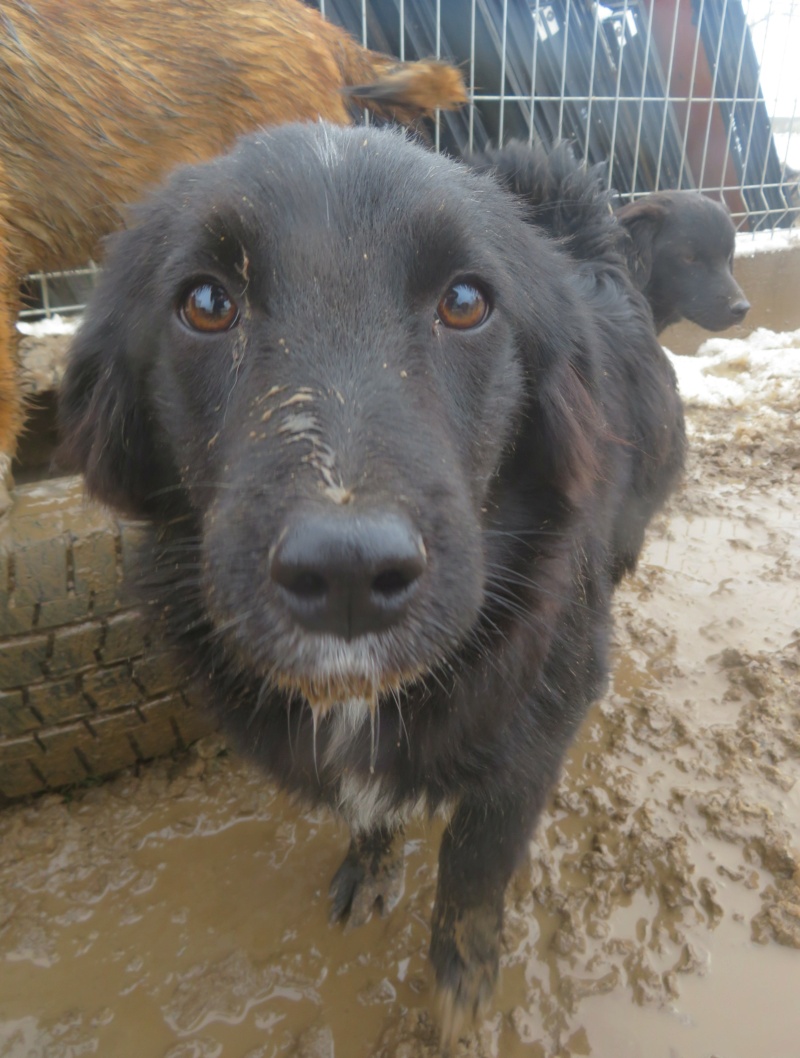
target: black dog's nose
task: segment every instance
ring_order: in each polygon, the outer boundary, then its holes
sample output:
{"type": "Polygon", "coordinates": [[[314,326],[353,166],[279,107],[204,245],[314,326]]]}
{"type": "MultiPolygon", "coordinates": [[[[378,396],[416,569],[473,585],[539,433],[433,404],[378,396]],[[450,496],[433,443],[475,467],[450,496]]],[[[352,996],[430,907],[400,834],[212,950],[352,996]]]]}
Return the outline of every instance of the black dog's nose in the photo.
{"type": "Polygon", "coordinates": [[[744,298],[740,298],[735,301],[728,307],[731,314],[737,322],[741,322],[747,314],[751,307],[750,303],[744,298]]]}
{"type": "Polygon", "coordinates": [[[325,516],[314,512],[290,524],[272,555],[270,571],[273,581],[282,588],[291,613],[301,626],[312,632],[326,632],[348,640],[387,628],[402,617],[426,566],[426,555],[421,537],[404,517],[395,513],[348,514],[336,512],[325,516]]]}

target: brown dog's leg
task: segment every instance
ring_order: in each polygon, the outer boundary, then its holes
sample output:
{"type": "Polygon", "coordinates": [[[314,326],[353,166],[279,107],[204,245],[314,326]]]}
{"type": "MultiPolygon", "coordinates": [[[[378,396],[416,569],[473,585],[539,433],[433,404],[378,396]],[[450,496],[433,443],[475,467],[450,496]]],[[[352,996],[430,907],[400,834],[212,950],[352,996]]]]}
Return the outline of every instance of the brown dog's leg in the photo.
{"type": "Polygon", "coordinates": [[[332,880],[329,892],[331,901],[330,922],[344,921],[349,929],[364,924],[369,918],[376,904],[382,915],[386,915],[396,906],[403,894],[404,882],[404,865],[402,848],[397,852],[394,847],[396,839],[402,835],[402,828],[394,829],[383,827],[370,832],[352,837],[348,853],[332,880]]]}
{"type": "MultiPolygon", "coordinates": [[[[17,366],[17,342],[16,321],[18,306],[18,279],[8,256],[8,242],[5,222],[0,219],[0,514],[10,506],[9,491],[13,484],[11,476],[11,461],[15,452],[17,437],[22,426],[23,416],[17,366]]],[[[3,212],[3,203],[0,198],[0,218],[3,212]]]]}

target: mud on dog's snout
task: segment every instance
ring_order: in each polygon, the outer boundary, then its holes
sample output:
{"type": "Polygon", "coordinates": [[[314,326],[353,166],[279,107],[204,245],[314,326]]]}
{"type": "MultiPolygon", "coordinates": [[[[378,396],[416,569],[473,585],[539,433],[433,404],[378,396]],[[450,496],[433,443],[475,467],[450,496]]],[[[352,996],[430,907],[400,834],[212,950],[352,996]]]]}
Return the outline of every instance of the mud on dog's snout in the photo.
{"type": "Polygon", "coordinates": [[[270,577],[279,588],[292,616],[302,628],[312,632],[331,634],[347,640],[387,629],[403,617],[427,566],[426,551],[421,537],[407,518],[396,512],[353,513],[310,513],[295,519],[285,527],[271,557],[270,577]]]}

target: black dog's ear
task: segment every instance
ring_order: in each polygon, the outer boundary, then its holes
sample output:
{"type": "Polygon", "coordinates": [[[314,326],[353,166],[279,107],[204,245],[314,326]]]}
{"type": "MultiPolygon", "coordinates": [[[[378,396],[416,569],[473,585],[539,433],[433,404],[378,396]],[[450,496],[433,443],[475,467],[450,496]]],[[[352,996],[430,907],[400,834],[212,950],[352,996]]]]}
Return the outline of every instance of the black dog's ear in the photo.
{"type": "Polygon", "coordinates": [[[59,395],[58,412],[60,443],[56,455],[56,464],[67,471],[83,473],[92,496],[117,509],[136,517],[147,517],[155,508],[154,496],[163,480],[163,473],[155,454],[146,403],[121,349],[119,336],[109,318],[107,327],[98,327],[96,319],[78,333],[73,345],[71,357],[59,395]]]}
{"type": "Polygon", "coordinates": [[[130,354],[130,334],[135,317],[125,309],[126,296],[119,289],[128,290],[124,278],[120,284],[112,268],[103,274],[90,304],[85,322],[76,334],[58,400],[59,445],[55,463],[66,471],[84,473],[90,493],[96,498],[134,517],[148,516],[161,506],[160,493],[176,476],[167,465],[155,435],[156,429],[145,388],[146,365],[134,362],[130,354]]]}
{"type": "Polygon", "coordinates": [[[653,264],[654,244],[666,215],[666,209],[662,204],[644,198],[615,210],[617,221],[626,230],[629,240],[626,249],[628,268],[635,285],[640,290],[644,290],[650,278],[653,264]]]}
{"type": "Polygon", "coordinates": [[[565,512],[579,513],[584,508],[601,474],[601,448],[607,429],[597,398],[598,368],[595,346],[597,338],[585,325],[577,304],[565,323],[555,311],[546,315],[541,311],[549,303],[557,307],[561,302],[545,295],[537,300],[538,320],[528,328],[518,347],[527,363],[529,383],[527,408],[515,446],[514,461],[523,468],[522,476],[529,483],[536,481],[562,498],[565,512]]]}

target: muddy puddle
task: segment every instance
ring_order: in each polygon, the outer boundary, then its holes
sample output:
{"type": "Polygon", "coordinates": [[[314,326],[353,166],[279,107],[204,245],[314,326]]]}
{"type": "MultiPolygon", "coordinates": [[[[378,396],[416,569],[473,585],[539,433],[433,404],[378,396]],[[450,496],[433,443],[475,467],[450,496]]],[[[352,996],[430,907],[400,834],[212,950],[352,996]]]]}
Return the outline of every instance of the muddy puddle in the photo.
{"type": "MultiPolygon", "coordinates": [[[[754,422],[754,414],[693,410],[691,416],[694,449],[685,489],[654,527],[640,572],[620,591],[616,611],[616,668],[613,689],[588,717],[530,854],[509,890],[501,986],[485,1021],[458,1044],[457,1055],[546,1058],[793,1058],[800,1053],[800,543],[800,434],[789,411],[754,422]]],[[[0,815],[0,1058],[70,1058],[93,1054],[118,1058],[428,1057],[437,1054],[426,958],[440,824],[413,826],[406,835],[406,894],[392,915],[348,933],[327,925],[327,885],[347,846],[346,832],[326,816],[299,811],[211,738],[181,762],[165,762],[98,786],[8,809],[0,815]]]]}

